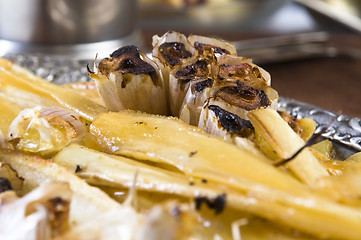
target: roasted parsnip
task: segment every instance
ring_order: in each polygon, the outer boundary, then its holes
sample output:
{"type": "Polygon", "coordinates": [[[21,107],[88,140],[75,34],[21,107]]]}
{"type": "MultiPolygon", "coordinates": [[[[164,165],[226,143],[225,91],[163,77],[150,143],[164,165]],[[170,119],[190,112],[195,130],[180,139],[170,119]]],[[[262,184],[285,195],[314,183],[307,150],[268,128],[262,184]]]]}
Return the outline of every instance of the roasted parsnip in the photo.
{"type": "Polygon", "coordinates": [[[238,192],[238,194],[230,194],[228,199],[237,198],[229,201],[237,201],[240,208],[255,214],[320,237],[357,239],[360,233],[359,228],[361,213],[358,209],[337,203],[323,193],[318,193],[299,182],[289,175],[272,166],[268,161],[259,156],[238,148],[217,138],[205,134],[201,130],[183,123],[175,119],[150,115],[129,111],[125,111],[118,113],[107,113],[99,115],[92,123],[90,130],[103,150],[115,154],[123,155],[142,160],[167,163],[176,167],[188,176],[204,179],[211,179],[216,183],[228,186],[227,192],[238,192]]]}
{"type": "Polygon", "coordinates": [[[23,154],[14,152],[4,151],[0,151],[0,162],[8,164],[17,172],[18,176],[24,179],[23,186],[20,192],[21,196],[27,193],[46,182],[55,181],[65,182],[69,184],[71,191],[74,193],[72,199],[70,207],[69,218],[70,227],[89,221],[87,220],[105,211],[109,211],[120,206],[117,202],[109,197],[103,192],[97,188],[90,186],[82,180],[64,168],[56,164],[38,157],[23,154]]]}
{"type": "Polygon", "coordinates": [[[0,64],[0,96],[5,97],[11,101],[18,103],[23,108],[40,106],[45,107],[62,107],[76,112],[85,119],[91,121],[98,114],[107,110],[104,107],[66,88],[50,83],[43,79],[18,66],[13,64],[9,61],[1,59],[0,64]]]}
{"type": "MultiPolygon", "coordinates": [[[[256,130],[278,155],[282,159],[287,159],[291,157],[306,144],[299,135],[293,131],[293,130],[274,109],[259,109],[251,112],[248,115],[252,124],[256,130]]],[[[306,148],[292,160],[286,164],[293,173],[302,181],[311,186],[317,186],[317,180],[321,177],[329,175],[327,171],[319,162],[309,149],[306,148]]]]}

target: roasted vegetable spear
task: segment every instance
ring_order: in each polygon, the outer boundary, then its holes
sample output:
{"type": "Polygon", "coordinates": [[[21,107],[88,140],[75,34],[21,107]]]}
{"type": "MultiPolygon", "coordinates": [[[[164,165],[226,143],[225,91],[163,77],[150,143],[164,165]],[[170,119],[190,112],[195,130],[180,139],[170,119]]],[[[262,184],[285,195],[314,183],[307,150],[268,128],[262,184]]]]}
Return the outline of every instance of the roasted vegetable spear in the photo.
{"type": "Polygon", "coordinates": [[[106,111],[104,107],[82,96],[75,93],[71,90],[62,87],[49,82],[14,64],[6,59],[0,58],[0,94],[9,100],[18,104],[23,108],[44,107],[60,107],[77,112],[81,117],[89,121],[90,121],[99,113],[106,111]]]}
{"type": "MultiPolygon", "coordinates": [[[[274,109],[261,109],[250,112],[248,115],[252,123],[258,134],[260,134],[278,155],[282,159],[286,159],[290,157],[306,144],[302,139],[282,118],[274,109]]],[[[302,181],[312,186],[316,186],[318,181],[321,177],[329,175],[325,168],[323,168],[314,155],[306,148],[291,161],[286,164],[295,175],[302,181]]]]}
{"type": "Polygon", "coordinates": [[[320,237],[357,239],[360,235],[361,214],[360,210],[334,202],[332,199],[319,194],[289,175],[276,168],[265,158],[240,149],[235,146],[203,133],[200,129],[193,127],[171,118],[148,115],[130,111],[124,111],[117,113],[109,113],[101,114],[93,122],[90,129],[100,147],[105,151],[142,160],[165,163],[176,167],[188,176],[212,180],[217,183],[222,184],[239,193],[237,200],[244,203],[240,207],[255,214],[320,237]]]}

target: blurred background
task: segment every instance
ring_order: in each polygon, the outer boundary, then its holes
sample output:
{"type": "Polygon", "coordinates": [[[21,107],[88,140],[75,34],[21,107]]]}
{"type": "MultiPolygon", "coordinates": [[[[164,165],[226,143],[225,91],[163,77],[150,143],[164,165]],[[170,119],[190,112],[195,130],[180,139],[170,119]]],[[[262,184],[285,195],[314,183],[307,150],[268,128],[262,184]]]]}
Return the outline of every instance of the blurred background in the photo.
{"type": "Polygon", "coordinates": [[[0,56],[17,56],[21,54],[55,56],[90,61],[98,53],[98,59],[105,57],[121,46],[130,44],[137,45],[143,52],[150,52],[153,34],[161,35],[169,30],[179,31],[185,34],[199,34],[224,39],[235,44],[239,54],[253,59],[255,63],[266,69],[272,75],[272,84],[281,96],[312,104],[336,112],[361,118],[361,37],[361,1],[357,0],[137,0],[0,0],[0,56]]]}

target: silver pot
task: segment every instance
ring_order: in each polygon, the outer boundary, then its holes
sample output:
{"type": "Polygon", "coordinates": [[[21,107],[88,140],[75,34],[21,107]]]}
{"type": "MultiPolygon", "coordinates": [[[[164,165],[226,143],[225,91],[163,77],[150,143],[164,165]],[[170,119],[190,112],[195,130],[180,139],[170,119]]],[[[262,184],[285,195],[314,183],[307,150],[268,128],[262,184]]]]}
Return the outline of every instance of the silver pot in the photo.
{"type": "Polygon", "coordinates": [[[11,44],[11,51],[27,51],[48,52],[57,54],[62,53],[67,54],[85,50],[95,46],[100,47],[99,43],[107,43],[112,46],[128,44],[135,40],[136,24],[136,1],[132,0],[0,0],[0,39],[8,45],[8,49],[11,44]]]}

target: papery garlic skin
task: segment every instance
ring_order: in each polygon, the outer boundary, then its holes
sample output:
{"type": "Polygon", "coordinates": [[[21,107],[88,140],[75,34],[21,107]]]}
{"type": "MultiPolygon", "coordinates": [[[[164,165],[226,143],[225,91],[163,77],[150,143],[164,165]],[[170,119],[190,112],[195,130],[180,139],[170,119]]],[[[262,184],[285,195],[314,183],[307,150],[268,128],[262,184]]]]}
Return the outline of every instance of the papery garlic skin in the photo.
{"type": "Polygon", "coordinates": [[[179,118],[187,123],[191,125],[198,126],[200,117],[203,107],[207,100],[210,96],[210,90],[213,85],[213,81],[210,77],[205,80],[192,81],[184,98],[179,114],[179,118]]]}

